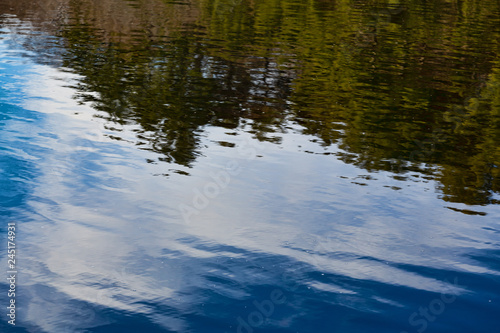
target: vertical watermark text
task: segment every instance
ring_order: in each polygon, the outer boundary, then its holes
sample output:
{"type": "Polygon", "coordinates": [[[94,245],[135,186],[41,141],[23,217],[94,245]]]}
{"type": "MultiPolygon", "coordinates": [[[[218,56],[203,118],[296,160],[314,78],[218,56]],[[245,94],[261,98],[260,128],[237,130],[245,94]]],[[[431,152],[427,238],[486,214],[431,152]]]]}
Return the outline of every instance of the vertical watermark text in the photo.
{"type": "Polygon", "coordinates": [[[8,323],[15,326],[16,314],[16,283],[17,277],[16,254],[16,223],[11,221],[8,225],[7,255],[8,259],[7,279],[9,288],[7,293],[8,297],[7,315],[9,318],[8,323]]]}

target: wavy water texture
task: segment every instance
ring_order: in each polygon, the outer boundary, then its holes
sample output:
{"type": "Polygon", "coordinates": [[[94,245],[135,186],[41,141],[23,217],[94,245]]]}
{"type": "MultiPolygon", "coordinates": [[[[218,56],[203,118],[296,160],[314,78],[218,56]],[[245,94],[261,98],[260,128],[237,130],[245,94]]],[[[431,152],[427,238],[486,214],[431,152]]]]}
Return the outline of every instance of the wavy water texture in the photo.
{"type": "MultiPolygon", "coordinates": [[[[18,249],[17,323],[15,330],[1,313],[1,332],[245,332],[495,332],[498,326],[500,276],[498,159],[499,127],[500,9],[496,1],[418,1],[384,2],[283,0],[279,1],[211,0],[187,1],[47,1],[0,1],[0,203],[2,240],[7,233],[6,222],[16,222],[18,249]]],[[[7,294],[0,292],[0,305],[8,303],[7,294]]],[[[6,251],[1,251],[0,259],[6,263],[6,251]]],[[[9,289],[4,279],[0,289],[9,289]]]]}

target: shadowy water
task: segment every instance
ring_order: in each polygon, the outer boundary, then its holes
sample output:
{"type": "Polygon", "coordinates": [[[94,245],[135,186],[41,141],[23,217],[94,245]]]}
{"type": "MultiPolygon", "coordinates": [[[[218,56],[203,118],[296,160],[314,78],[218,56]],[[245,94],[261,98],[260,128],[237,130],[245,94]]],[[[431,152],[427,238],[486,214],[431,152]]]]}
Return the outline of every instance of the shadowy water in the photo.
{"type": "MultiPolygon", "coordinates": [[[[181,1],[141,0],[66,0],[18,1],[0,1],[0,209],[3,220],[17,222],[19,283],[17,328],[0,321],[2,332],[449,332],[493,332],[498,327],[500,179],[500,4],[496,1],[401,1],[203,0],[181,1]]],[[[9,302],[2,292],[1,304],[9,302]]]]}

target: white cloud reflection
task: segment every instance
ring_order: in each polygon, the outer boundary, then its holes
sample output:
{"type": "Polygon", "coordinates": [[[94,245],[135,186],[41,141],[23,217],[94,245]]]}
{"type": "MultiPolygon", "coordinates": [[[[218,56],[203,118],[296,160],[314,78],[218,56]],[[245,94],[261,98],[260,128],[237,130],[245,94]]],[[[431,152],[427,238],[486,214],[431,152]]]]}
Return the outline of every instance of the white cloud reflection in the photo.
{"type": "MultiPolygon", "coordinates": [[[[62,326],[74,329],[102,325],[111,321],[95,309],[108,308],[133,314],[143,314],[162,327],[181,332],[189,326],[179,315],[195,311],[192,306],[211,301],[210,295],[199,292],[210,288],[236,301],[252,296],[244,286],[261,279],[264,284],[267,275],[246,276],[249,265],[265,265],[258,262],[240,263],[243,273],[217,271],[217,260],[276,257],[287,259],[296,266],[309,265],[321,272],[417,289],[439,292],[447,285],[442,281],[397,266],[403,264],[469,272],[494,273],[476,265],[456,265],[455,258],[468,248],[489,249],[493,247],[483,240],[494,237],[470,223],[477,218],[448,211],[434,194],[423,190],[433,184],[414,183],[398,192],[382,186],[397,186],[401,183],[380,172],[365,186],[355,186],[350,182],[365,171],[338,161],[333,156],[299,153],[297,146],[318,148],[309,142],[309,137],[296,133],[284,134],[281,145],[264,144],[263,157],[250,160],[236,155],[235,150],[212,143],[225,137],[219,128],[207,128],[207,147],[188,177],[175,174],[169,178],[154,176],[165,172],[169,165],[144,163],[155,153],[140,150],[126,141],[114,141],[108,138],[102,121],[92,116],[97,112],[86,105],[78,105],[73,98],[75,91],[67,86],[76,79],[75,75],[46,66],[31,64],[21,76],[26,97],[23,107],[44,114],[43,123],[34,124],[30,134],[34,144],[47,150],[37,156],[38,176],[33,180],[28,205],[33,212],[26,223],[20,220],[23,245],[21,254],[22,286],[27,300],[24,320],[46,332],[59,332],[62,326]],[[237,160],[243,171],[186,226],[177,210],[180,203],[190,204],[194,190],[210,181],[209,173],[222,167],[232,160],[237,160]],[[235,284],[224,289],[219,285],[210,286],[210,269],[235,284]],[[68,314],[67,309],[80,309],[80,314],[68,314]],[[157,309],[155,305],[171,308],[171,312],[157,309]]],[[[357,294],[356,290],[312,280],[308,285],[319,290],[335,293],[357,294]]],[[[241,132],[230,140],[237,145],[251,138],[250,134],[241,132]]],[[[489,217],[480,221],[486,226],[499,217],[498,212],[488,211],[489,217]]],[[[133,141],[134,133],[125,128],[123,135],[133,141]]]]}

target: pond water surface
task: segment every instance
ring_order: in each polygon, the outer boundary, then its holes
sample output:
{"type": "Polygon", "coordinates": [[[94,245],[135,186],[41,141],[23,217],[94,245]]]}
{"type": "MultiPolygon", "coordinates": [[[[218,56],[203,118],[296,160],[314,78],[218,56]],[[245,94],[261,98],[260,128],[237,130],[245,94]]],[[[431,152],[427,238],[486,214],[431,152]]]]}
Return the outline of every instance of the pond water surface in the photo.
{"type": "Polygon", "coordinates": [[[0,281],[0,332],[139,332],[302,332],[407,332],[497,332],[500,324],[500,7],[498,0],[429,1],[281,0],[38,0],[0,0],[0,166],[1,258],[7,278],[7,222],[16,224],[16,326],[7,321],[9,280],[0,281]]]}

